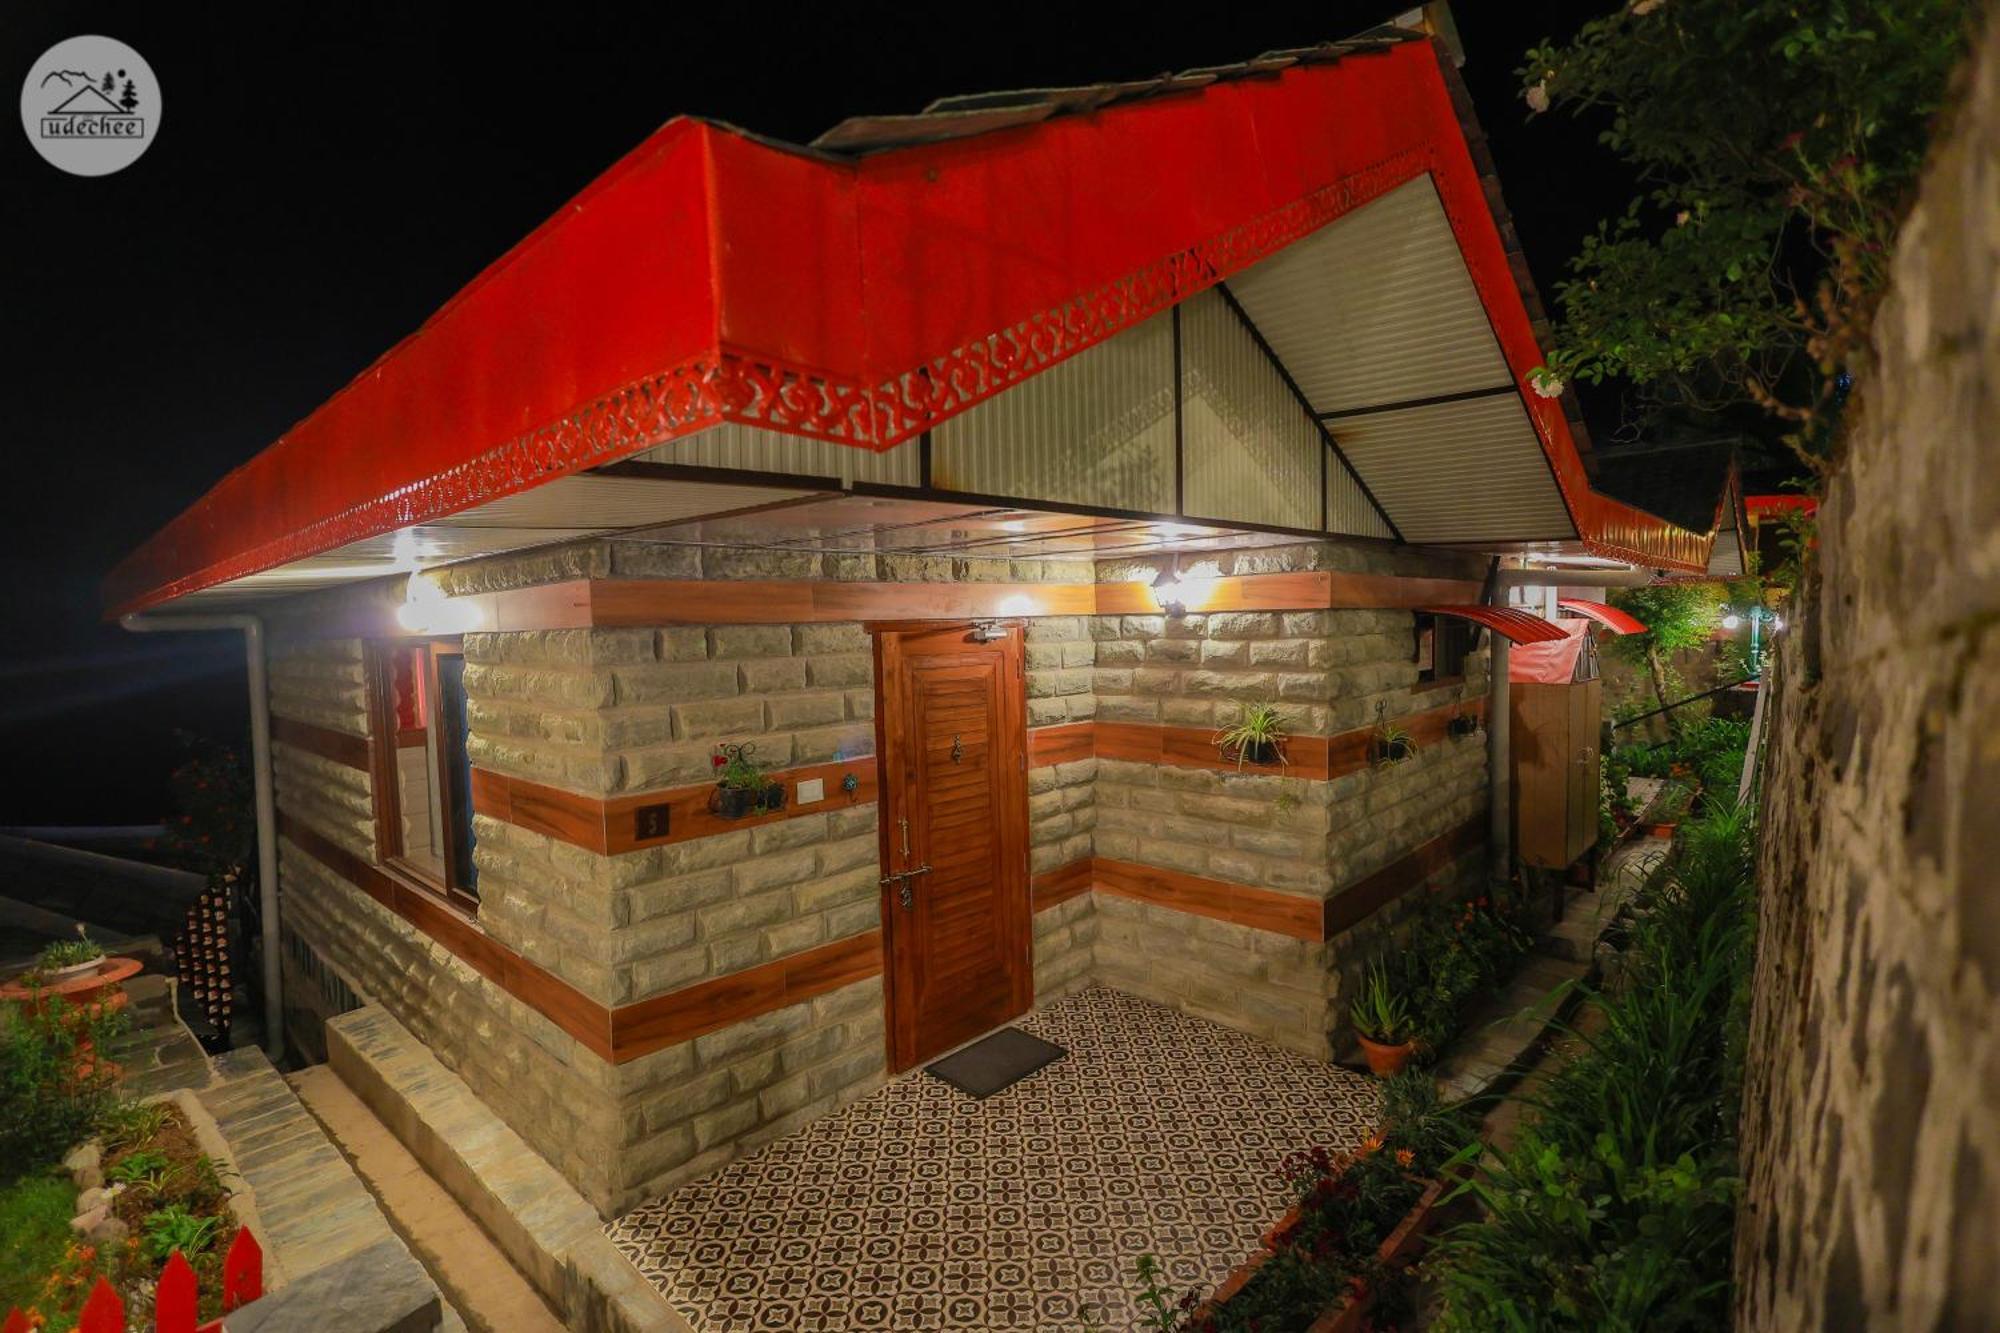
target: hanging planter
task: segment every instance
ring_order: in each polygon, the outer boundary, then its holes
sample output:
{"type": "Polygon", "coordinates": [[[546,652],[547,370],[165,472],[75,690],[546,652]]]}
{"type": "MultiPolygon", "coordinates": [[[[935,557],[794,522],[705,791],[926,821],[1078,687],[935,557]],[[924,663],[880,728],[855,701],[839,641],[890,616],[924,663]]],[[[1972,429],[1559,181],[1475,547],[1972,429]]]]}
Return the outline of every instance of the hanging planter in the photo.
{"type": "Polygon", "coordinates": [[[783,783],[771,781],[762,766],[753,759],[754,742],[720,745],[712,758],[713,766],[720,771],[717,787],[710,797],[708,809],[722,818],[735,819],[777,812],[785,808],[786,788],[783,783]]]}
{"type": "Polygon", "coordinates": [[[1233,761],[1240,772],[1246,764],[1264,766],[1288,764],[1281,747],[1286,734],[1281,730],[1279,713],[1273,704],[1243,704],[1239,723],[1216,733],[1213,740],[1225,761],[1233,761]]]}
{"type": "Polygon", "coordinates": [[[1378,723],[1369,745],[1370,759],[1378,767],[1386,767],[1413,757],[1418,751],[1419,747],[1414,737],[1401,726],[1384,718],[1386,704],[1378,703],[1376,708],[1378,723]]]}
{"type": "Polygon", "coordinates": [[[1479,720],[1475,714],[1459,711],[1453,714],[1448,723],[1448,733],[1454,737],[1463,737],[1472,735],[1478,730],[1479,720]]]}

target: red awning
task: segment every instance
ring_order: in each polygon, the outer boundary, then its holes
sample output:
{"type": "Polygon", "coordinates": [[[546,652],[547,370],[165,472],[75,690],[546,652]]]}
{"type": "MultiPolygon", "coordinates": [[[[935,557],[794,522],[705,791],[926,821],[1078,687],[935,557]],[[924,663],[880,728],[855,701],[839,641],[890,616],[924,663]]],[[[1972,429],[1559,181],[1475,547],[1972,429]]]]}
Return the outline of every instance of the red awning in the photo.
{"type": "Polygon", "coordinates": [[[1486,627],[1516,643],[1535,643],[1559,640],[1568,637],[1559,626],[1530,612],[1510,607],[1497,607],[1478,604],[1429,606],[1416,608],[1423,612],[1460,618],[1486,627]]]}
{"type": "Polygon", "coordinates": [[[1558,606],[1594,621],[1617,634],[1645,633],[1648,627],[1629,614],[1608,604],[1577,598],[1558,598],[1558,606]]]}
{"type": "MultiPolygon", "coordinates": [[[[105,581],[108,608],[127,612],[480,505],[726,421],[873,450],[886,449],[1217,283],[1408,180],[1430,177],[1513,378],[1523,385],[1544,357],[1434,44],[1416,41],[1204,85],[1193,91],[853,158],[782,147],[711,122],[673,119],[490,267],[406,339],[128,557],[105,581]]],[[[1704,570],[1710,542],[1592,491],[1560,403],[1529,393],[1522,398],[1585,547],[1658,567],[1704,570]]]]}

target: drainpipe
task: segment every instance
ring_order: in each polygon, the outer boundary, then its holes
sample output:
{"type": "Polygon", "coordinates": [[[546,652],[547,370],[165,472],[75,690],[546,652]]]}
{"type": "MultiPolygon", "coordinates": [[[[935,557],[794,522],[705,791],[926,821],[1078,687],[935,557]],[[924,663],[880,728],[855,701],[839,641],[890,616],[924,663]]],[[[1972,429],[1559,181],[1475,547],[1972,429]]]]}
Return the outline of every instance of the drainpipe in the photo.
{"type": "MultiPolygon", "coordinates": [[[[1489,629],[1489,697],[1487,713],[1489,752],[1489,818],[1490,878],[1497,886],[1511,882],[1512,856],[1512,798],[1509,756],[1511,724],[1509,677],[1509,639],[1489,629]]],[[[1490,600],[1495,606],[1505,604],[1505,587],[1495,584],[1490,600]]]]}
{"type": "Polygon", "coordinates": [[[241,631],[243,638],[250,711],[251,749],[261,911],[261,939],[264,1000],[265,1052],[275,1065],[285,1053],[282,1010],[276,818],[271,751],[267,670],[263,622],[255,614],[157,615],[126,614],[118,623],[130,632],[241,631]]]}

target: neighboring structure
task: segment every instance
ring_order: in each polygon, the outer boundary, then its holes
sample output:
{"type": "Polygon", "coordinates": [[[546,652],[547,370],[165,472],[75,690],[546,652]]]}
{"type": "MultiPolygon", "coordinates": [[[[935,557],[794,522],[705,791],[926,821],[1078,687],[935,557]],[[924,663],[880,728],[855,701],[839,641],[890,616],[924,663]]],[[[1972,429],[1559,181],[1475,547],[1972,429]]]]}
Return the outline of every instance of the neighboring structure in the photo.
{"type": "Polygon", "coordinates": [[[1711,533],[1714,541],[1705,573],[1715,578],[1738,578],[1750,571],[1743,552],[1754,548],[1748,538],[1737,442],[1724,439],[1605,448],[1594,455],[1593,485],[1602,492],[1687,530],[1711,533]]]}
{"type": "Polygon", "coordinates": [[[1474,622],[1540,638],[1546,622],[1485,607],[1495,555],[1585,555],[1692,573],[1706,568],[1712,541],[1592,492],[1562,405],[1523,388],[1539,361],[1532,299],[1451,62],[1431,39],[1396,31],[1140,84],[952,99],[919,116],[851,120],[802,150],[687,118],[666,125],[352,384],[143,547],[109,581],[112,610],[254,608],[269,625],[289,1027],[309,1047],[319,1020],[365,996],[388,1008],[607,1213],[695,1176],[1044,1001],[1094,980],[1326,1057],[1344,1034],[1347,983],[1417,889],[1463,890],[1485,875],[1489,764],[1483,730],[1489,653],[1474,622]],[[710,809],[716,761],[736,745],[775,770],[785,808],[732,819],[710,809]],[[1283,714],[1282,762],[1238,765],[1214,736],[1257,702],[1283,714]],[[1416,757],[1378,767],[1371,740],[1384,722],[1414,733],[1416,757]]]}

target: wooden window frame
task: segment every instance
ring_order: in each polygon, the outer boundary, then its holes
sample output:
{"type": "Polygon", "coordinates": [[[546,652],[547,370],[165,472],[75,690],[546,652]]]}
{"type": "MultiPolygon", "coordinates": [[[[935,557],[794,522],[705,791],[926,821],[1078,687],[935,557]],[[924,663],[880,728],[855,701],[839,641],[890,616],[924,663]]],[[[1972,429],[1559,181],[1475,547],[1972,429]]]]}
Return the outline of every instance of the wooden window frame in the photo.
{"type": "MultiPolygon", "coordinates": [[[[381,868],[403,882],[430,894],[469,918],[477,916],[479,898],[459,881],[456,869],[461,858],[459,819],[446,809],[438,820],[446,843],[441,858],[442,875],[404,855],[398,752],[402,735],[397,726],[393,665],[396,655],[418,647],[424,649],[424,690],[431,709],[426,731],[439,725],[438,658],[464,655],[459,636],[369,640],[365,644],[364,665],[367,679],[371,749],[371,780],[376,828],[376,861],[381,868]]],[[[451,792],[447,746],[435,744],[430,760],[438,801],[449,801],[451,792]]]]}
{"type": "Polygon", "coordinates": [[[1416,689],[1425,690],[1461,684],[1466,680],[1464,660],[1472,652],[1472,630],[1467,623],[1454,617],[1418,611],[1414,616],[1413,631],[1413,661],[1421,662],[1421,641],[1426,627],[1432,631],[1432,666],[1425,668],[1420,666],[1416,689]],[[1454,670],[1445,671],[1440,668],[1440,654],[1448,640],[1455,644],[1454,670]]]}

